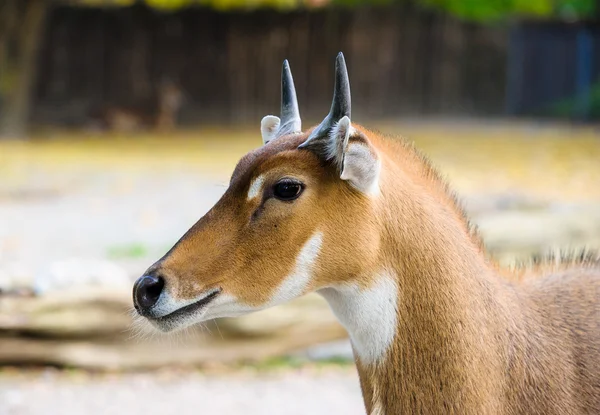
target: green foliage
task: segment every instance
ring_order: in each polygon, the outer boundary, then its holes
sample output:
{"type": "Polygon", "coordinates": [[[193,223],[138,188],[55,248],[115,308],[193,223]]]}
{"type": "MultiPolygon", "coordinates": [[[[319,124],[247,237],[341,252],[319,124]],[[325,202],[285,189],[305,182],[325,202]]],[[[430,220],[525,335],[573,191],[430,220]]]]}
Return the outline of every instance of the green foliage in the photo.
{"type": "Polygon", "coordinates": [[[99,7],[103,6],[118,7],[130,6],[137,2],[135,0],[80,0],[73,3],[84,5],[84,6],[99,7]]]}
{"type": "Polygon", "coordinates": [[[597,4],[596,0],[562,0],[557,2],[556,7],[556,11],[559,15],[570,19],[574,19],[584,17],[589,17],[593,16],[596,11],[597,4]]]}
{"type": "MultiPolygon", "coordinates": [[[[513,17],[538,18],[559,18],[571,20],[582,19],[592,16],[596,10],[596,0],[411,0],[416,4],[424,5],[434,9],[444,11],[465,20],[486,21],[498,20],[513,17]]],[[[159,10],[174,11],[186,7],[198,5],[212,7],[219,10],[248,9],[263,7],[282,9],[291,9],[303,7],[310,8],[322,7],[333,4],[346,6],[369,5],[378,5],[410,0],[71,0],[78,4],[92,6],[129,6],[139,2],[144,2],[150,6],[159,10]]]]}
{"type": "Polygon", "coordinates": [[[595,0],[421,0],[422,3],[431,6],[444,10],[460,18],[469,20],[484,21],[497,20],[509,17],[549,18],[554,17],[558,17],[572,19],[584,18],[590,16],[595,12],[596,4],[595,0]]]}
{"type": "MultiPolygon", "coordinates": [[[[539,115],[549,115],[554,117],[567,118],[575,118],[580,115],[579,100],[577,96],[573,96],[558,101],[546,106],[539,111],[539,115]]],[[[600,81],[590,87],[589,94],[589,112],[588,117],[595,119],[600,118],[600,81]]]]}
{"type": "Polygon", "coordinates": [[[267,7],[281,9],[291,9],[314,5],[319,2],[326,6],[331,0],[75,0],[76,4],[93,7],[118,7],[129,6],[142,2],[155,9],[167,12],[176,11],[186,7],[195,6],[206,6],[225,11],[235,9],[251,9],[263,7],[267,7]]]}
{"type": "Polygon", "coordinates": [[[166,10],[166,11],[179,9],[185,7],[192,5],[195,2],[192,0],[145,0],[145,3],[154,8],[159,9],[166,10]]]}

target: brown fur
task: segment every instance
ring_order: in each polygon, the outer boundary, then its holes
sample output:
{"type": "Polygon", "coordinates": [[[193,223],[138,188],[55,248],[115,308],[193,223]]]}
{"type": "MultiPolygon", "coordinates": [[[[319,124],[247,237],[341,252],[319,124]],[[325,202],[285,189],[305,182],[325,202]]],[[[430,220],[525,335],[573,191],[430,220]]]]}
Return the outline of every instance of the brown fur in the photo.
{"type": "Polygon", "coordinates": [[[588,253],[583,260],[550,264],[544,262],[511,271],[502,270],[486,256],[481,241],[444,182],[423,156],[402,140],[392,140],[356,126],[359,133],[381,158],[380,196],[369,198],[339,179],[338,169],[308,151],[295,148],[306,139],[308,133],[280,138],[242,158],[223,197],[153,268],[167,279],[167,289],[178,299],[191,298],[215,286],[251,305],[265,304],[293,265],[301,246],[317,229],[323,232],[323,244],[309,292],[349,280],[369,288],[382,265],[395,271],[399,293],[396,336],[384,359],[373,366],[356,359],[367,413],[400,414],[404,413],[507,414],[600,414],[600,269],[597,256],[588,253]],[[248,189],[254,177],[266,176],[264,190],[284,175],[299,178],[307,185],[304,194],[293,203],[281,202],[265,196],[247,201],[248,189]]]}

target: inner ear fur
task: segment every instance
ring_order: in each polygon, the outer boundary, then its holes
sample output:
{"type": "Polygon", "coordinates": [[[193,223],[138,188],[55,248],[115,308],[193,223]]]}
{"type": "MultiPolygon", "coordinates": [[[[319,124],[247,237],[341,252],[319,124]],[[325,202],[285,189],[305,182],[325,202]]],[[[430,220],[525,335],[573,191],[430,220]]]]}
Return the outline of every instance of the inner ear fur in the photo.
{"type": "Polygon", "coordinates": [[[338,169],[341,179],[347,181],[356,189],[367,194],[377,193],[381,163],[376,150],[365,135],[353,127],[349,118],[345,116],[333,126],[329,134],[323,138],[324,143],[317,145],[319,140],[315,140],[313,150],[320,151],[323,158],[334,163],[338,169]]]}

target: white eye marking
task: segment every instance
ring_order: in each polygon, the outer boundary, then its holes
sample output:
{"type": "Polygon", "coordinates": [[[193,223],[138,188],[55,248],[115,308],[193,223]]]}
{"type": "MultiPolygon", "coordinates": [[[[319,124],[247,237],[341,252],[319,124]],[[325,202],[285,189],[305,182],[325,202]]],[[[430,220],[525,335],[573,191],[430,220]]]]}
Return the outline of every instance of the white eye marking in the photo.
{"type": "Polygon", "coordinates": [[[367,364],[375,364],[384,357],[396,334],[397,326],[397,303],[398,289],[393,276],[387,272],[382,272],[376,275],[375,283],[367,289],[361,289],[357,284],[347,284],[322,289],[318,292],[327,300],[333,312],[348,332],[353,345],[361,361],[367,364]]]}
{"type": "Polygon", "coordinates": [[[296,259],[295,267],[291,274],[287,276],[279,286],[268,305],[270,307],[293,299],[299,297],[304,294],[313,274],[314,265],[321,249],[323,236],[322,232],[316,232],[312,237],[307,240],[300,251],[296,259]]]}
{"type": "Polygon", "coordinates": [[[255,198],[262,193],[262,189],[264,182],[264,176],[261,175],[254,179],[251,184],[249,188],[247,199],[251,200],[255,198]]]}

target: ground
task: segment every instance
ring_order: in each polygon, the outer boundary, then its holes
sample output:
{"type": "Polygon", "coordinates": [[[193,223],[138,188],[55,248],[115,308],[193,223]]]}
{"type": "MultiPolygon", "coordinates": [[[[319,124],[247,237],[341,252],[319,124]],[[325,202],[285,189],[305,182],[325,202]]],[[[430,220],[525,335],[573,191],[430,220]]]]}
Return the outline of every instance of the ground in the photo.
{"type": "Polygon", "coordinates": [[[331,414],[360,415],[364,412],[357,376],[353,368],[301,369],[297,368],[264,373],[258,373],[248,369],[225,375],[179,372],[170,370],[156,373],[93,375],[83,372],[66,372],[49,369],[27,373],[5,373],[0,376],[0,391],[1,413],[7,415],[69,415],[174,414],[180,415],[223,414],[263,415],[272,414],[301,415],[327,415],[331,414]]]}

